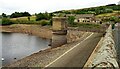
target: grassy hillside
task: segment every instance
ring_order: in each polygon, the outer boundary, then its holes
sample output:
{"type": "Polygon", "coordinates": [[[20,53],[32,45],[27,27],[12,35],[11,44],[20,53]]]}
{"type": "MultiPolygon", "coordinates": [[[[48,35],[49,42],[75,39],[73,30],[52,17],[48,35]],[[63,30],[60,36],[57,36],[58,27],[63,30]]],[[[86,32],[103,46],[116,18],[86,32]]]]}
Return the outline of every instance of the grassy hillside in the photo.
{"type": "Polygon", "coordinates": [[[101,6],[88,8],[80,9],[71,10],[67,10],[57,11],[53,13],[59,13],[72,14],[92,14],[90,13],[98,15],[99,14],[108,13],[112,13],[114,11],[120,11],[120,5],[107,5],[105,6],[101,6]]]}
{"type": "MultiPolygon", "coordinates": [[[[102,20],[103,21],[105,22],[108,21],[120,22],[120,20],[118,16],[119,14],[120,16],[120,5],[111,4],[109,5],[103,6],[93,7],[81,9],[70,10],[66,10],[58,11],[51,13],[46,13],[48,12],[44,13],[40,13],[36,15],[38,16],[32,15],[33,16],[28,16],[20,17],[20,14],[25,15],[22,13],[17,12],[13,13],[14,15],[14,17],[18,14],[19,14],[19,17],[16,18],[11,18],[7,17],[9,18],[4,18],[2,19],[2,23],[3,25],[16,24],[40,24],[44,26],[45,25],[51,25],[52,22],[51,19],[48,19],[53,17],[51,16],[55,16],[53,15],[57,13],[64,14],[95,14],[97,18],[98,17],[99,19],[99,16],[102,20]],[[103,18],[106,17],[108,18],[103,18]],[[40,20],[37,20],[38,19],[40,20]]],[[[0,17],[2,18],[1,15],[0,17]]]]}
{"type": "Polygon", "coordinates": [[[102,19],[102,22],[110,22],[119,23],[120,21],[120,16],[119,18],[120,14],[120,11],[115,11],[112,13],[107,13],[96,15],[96,18],[98,18],[102,19]]]}
{"type": "Polygon", "coordinates": [[[112,4],[108,4],[110,5],[102,6],[94,7],[79,9],[69,10],[65,10],[53,12],[53,13],[57,14],[58,12],[60,16],[61,15],[63,14],[64,17],[64,14],[95,14],[95,16],[98,20],[99,18],[103,21],[101,22],[111,22],[109,21],[113,22],[117,23],[115,22],[120,22],[120,17],[119,19],[120,13],[120,5],[112,4]]]}
{"type": "Polygon", "coordinates": [[[120,11],[113,11],[113,13],[106,13],[97,15],[96,17],[107,17],[120,15],[120,13],[119,15],[120,11]]]}

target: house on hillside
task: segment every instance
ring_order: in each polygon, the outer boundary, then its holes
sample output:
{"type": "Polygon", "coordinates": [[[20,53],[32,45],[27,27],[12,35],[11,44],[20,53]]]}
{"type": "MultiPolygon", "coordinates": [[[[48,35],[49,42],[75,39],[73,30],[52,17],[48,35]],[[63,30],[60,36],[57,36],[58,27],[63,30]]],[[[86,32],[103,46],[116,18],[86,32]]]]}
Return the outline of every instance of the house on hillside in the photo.
{"type": "Polygon", "coordinates": [[[66,14],[67,17],[72,16],[76,17],[75,18],[74,22],[81,23],[99,23],[101,21],[97,19],[95,19],[95,15],[93,14],[66,14]]]}
{"type": "Polygon", "coordinates": [[[78,14],[80,15],[76,15],[75,18],[75,22],[84,22],[82,23],[88,22],[92,22],[95,18],[94,19],[94,14],[78,14]]]}

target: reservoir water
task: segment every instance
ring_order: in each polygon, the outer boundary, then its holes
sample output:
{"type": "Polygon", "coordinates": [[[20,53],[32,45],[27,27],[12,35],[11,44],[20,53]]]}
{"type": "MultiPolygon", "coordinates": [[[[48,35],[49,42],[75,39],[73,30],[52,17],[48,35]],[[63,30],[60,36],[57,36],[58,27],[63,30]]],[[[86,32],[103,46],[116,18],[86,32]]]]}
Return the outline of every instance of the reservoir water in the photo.
{"type": "Polygon", "coordinates": [[[0,53],[1,57],[0,55],[1,60],[4,59],[4,61],[2,61],[2,65],[4,66],[4,65],[12,63],[18,60],[30,55],[39,51],[42,49],[48,48],[49,46],[48,47],[49,41],[50,40],[43,39],[38,37],[25,34],[15,33],[0,33],[0,39],[2,39],[2,44],[0,44],[0,49],[2,50],[1,52],[3,53],[0,53]]]}

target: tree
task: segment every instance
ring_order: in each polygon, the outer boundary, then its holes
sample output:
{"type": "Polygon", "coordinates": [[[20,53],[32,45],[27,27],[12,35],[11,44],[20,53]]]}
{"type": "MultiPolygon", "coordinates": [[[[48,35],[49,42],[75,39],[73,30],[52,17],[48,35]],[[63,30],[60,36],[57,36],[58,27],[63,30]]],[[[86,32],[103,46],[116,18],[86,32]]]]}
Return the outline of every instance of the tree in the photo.
{"type": "Polygon", "coordinates": [[[41,19],[46,20],[50,20],[52,17],[53,15],[54,14],[50,13],[44,12],[46,13],[42,13],[36,14],[36,21],[43,20],[41,19]]]}
{"type": "Polygon", "coordinates": [[[116,23],[119,22],[120,22],[119,18],[114,16],[112,16],[112,18],[111,16],[109,20],[116,23]]]}
{"type": "Polygon", "coordinates": [[[42,13],[38,13],[40,14],[36,14],[36,21],[38,21],[46,18],[45,17],[42,13]]]}
{"type": "Polygon", "coordinates": [[[28,15],[28,21],[30,21],[30,17],[28,15]]]}
{"type": "Polygon", "coordinates": [[[31,16],[29,12],[21,12],[22,16],[31,16]]]}
{"type": "Polygon", "coordinates": [[[68,19],[68,23],[72,25],[74,25],[74,23],[75,17],[73,16],[69,16],[68,19]]]}
{"type": "Polygon", "coordinates": [[[49,13],[49,18],[52,19],[53,15],[53,13],[49,13]]]}
{"type": "Polygon", "coordinates": [[[4,13],[2,13],[2,17],[7,18],[7,15],[4,13]]]}
{"type": "Polygon", "coordinates": [[[7,18],[2,18],[2,24],[0,25],[8,25],[13,24],[13,22],[7,18]]]}
{"type": "Polygon", "coordinates": [[[14,13],[13,13],[9,16],[12,18],[21,17],[28,16],[32,16],[27,12],[16,12],[14,13]]]}

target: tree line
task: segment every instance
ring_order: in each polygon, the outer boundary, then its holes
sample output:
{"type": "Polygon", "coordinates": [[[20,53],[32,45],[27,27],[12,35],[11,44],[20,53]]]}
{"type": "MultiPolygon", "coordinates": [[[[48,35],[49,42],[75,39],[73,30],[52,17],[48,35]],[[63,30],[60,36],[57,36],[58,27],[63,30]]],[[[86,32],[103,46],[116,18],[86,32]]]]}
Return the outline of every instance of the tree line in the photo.
{"type": "Polygon", "coordinates": [[[10,18],[14,18],[27,16],[31,16],[32,15],[28,12],[14,12],[16,13],[12,13],[10,16],[10,18]]]}
{"type": "Polygon", "coordinates": [[[22,17],[26,16],[30,16],[32,15],[28,12],[15,12],[10,15],[6,15],[5,13],[2,13],[2,17],[7,18],[7,17],[12,18],[22,17]]]}
{"type": "Polygon", "coordinates": [[[53,13],[59,13],[72,14],[95,14],[96,15],[106,13],[112,13],[114,11],[120,11],[120,7],[119,9],[120,5],[112,4],[108,4],[110,5],[96,7],[88,8],[83,9],[71,10],[57,11],[53,13]]]}
{"type": "Polygon", "coordinates": [[[40,24],[41,23],[41,25],[51,25],[52,22],[52,16],[54,15],[52,13],[48,13],[48,12],[42,13],[41,12],[37,14],[35,14],[36,18],[35,18],[35,21],[33,21],[30,19],[31,14],[29,12],[14,12],[14,13],[12,13],[11,15],[7,15],[8,14],[2,13],[2,25],[9,25],[9,24],[14,24],[15,23],[15,24],[26,24],[26,23],[29,24],[29,23],[35,24],[36,23],[36,24],[40,24]],[[27,17],[28,19],[27,20],[19,20],[17,19],[17,20],[10,20],[10,18],[17,18],[17,17],[27,17]],[[44,20],[44,21],[41,21],[41,20],[44,20]],[[48,22],[48,21],[50,21],[48,22]],[[28,20],[28,21],[27,20],[28,20]],[[41,22],[40,21],[41,21],[41,22]],[[40,22],[40,23],[39,22],[40,22]]]}

